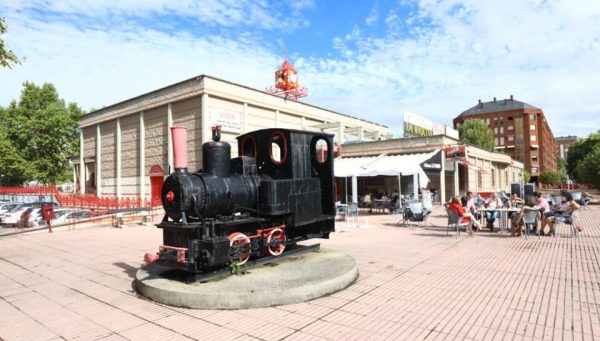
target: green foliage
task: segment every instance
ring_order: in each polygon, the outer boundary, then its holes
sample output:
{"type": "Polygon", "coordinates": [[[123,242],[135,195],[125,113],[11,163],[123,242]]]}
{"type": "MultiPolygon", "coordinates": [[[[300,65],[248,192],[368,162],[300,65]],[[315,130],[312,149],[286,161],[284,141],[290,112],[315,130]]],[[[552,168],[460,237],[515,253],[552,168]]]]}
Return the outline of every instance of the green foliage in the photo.
{"type": "Polygon", "coordinates": [[[478,120],[467,120],[458,128],[460,140],[461,140],[486,150],[493,150],[495,145],[494,136],[493,131],[485,124],[478,120]]]}
{"type": "Polygon", "coordinates": [[[525,170],[523,173],[524,181],[524,183],[529,183],[531,179],[531,176],[529,172],[525,170]]]}
{"type": "Polygon", "coordinates": [[[597,143],[586,157],[578,163],[575,169],[575,177],[579,182],[588,183],[593,184],[591,185],[597,189],[600,189],[600,143],[597,143]]]}
{"type": "Polygon", "coordinates": [[[561,180],[567,180],[568,178],[566,164],[567,166],[566,160],[560,157],[558,157],[557,160],[557,170],[560,174],[561,180]]]}
{"type": "Polygon", "coordinates": [[[559,184],[561,180],[561,173],[557,171],[545,171],[539,174],[539,182],[545,184],[551,184],[549,185],[559,184]]]}
{"type": "MultiPolygon", "coordinates": [[[[28,164],[9,138],[5,126],[0,123],[0,186],[10,186],[19,185],[32,178],[32,171],[28,164]]],[[[0,116],[2,116],[2,110],[0,107],[0,116]]]]}
{"type": "MultiPolygon", "coordinates": [[[[4,41],[0,37],[0,67],[6,67],[11,68],[12,64],[20,64],[21,62],[18,57],[14,54],[12,50],[8,49],[5,45],[4,41]]],[[[5,20],[5,18],[0,18],[0,36],[5,33],[6,33],[7,27],[5,20]]]]}
{"type": "Polygon", "coordinates": [[[79,150],[79,140],[76,130],[82,110],[74,103],[67,105],[60,99],[56,90],[53,85],[47,83],[40,87],[26,81],[19,102],[12,101],[8,108],[0,110],[0,120],[5,131],[5,143],[9,143],[15,151],[12,159],[23,167],[8,167],[8,160],[3,160],[0,169],[6,168],[5,177],[11,179],[11,183],[19,184],[26,180],[35,180],[47,184],[56,184],[57,180],[65,177],[70,167],[69,161],[79,150]],[[24,165],[19,162],[19,158],[26,161],[24,165]]]}
{"type": "Polygon", "coordinates": [[[577,167],[579,162],[583,161],[586,156],[592,151],[595,145],[600,144],[600,131],[590,134],[588,138],[580,140],[571,145],[569,148],[567,159],[567,164],[566,166],[568,175],[578,181],[583,182],[582,180],[577,178],[575,170],[577,167]]]}

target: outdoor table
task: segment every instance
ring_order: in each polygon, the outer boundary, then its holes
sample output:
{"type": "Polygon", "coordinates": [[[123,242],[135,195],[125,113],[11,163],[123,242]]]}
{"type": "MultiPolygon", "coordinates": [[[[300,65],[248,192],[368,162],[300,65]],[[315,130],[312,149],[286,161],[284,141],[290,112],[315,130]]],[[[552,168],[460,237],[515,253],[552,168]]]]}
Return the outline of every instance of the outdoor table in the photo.
{"type": "MultiPolygon", "coordinates": [[[[517,208],[482,208],[477,210],[480,212],[500,212],[500,218],[499,224],[500,228],[500,232],[507,232],[509,227],[509,221],[510,213],[518,212],[521,210],[517,208]]],[[[486,215],[481,213],[481,224],[486,223],[486,215]]]]}
{"type": "Polygon", "coordinates": [[[386,208],[389,208],[391,200],[389,199],[374,199],[373,202],[372,209],[375,210],[381,210],[381,212],[384,212],[386,208]]]}

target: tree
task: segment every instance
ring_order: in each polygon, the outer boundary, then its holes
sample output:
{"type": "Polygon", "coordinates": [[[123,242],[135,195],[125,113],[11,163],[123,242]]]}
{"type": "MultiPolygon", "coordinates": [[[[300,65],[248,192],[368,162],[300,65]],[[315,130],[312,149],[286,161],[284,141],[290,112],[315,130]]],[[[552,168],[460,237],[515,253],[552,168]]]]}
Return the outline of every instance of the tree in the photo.
{"type": "Polygon", "coordinates": [[[529,183],[531,178],[531,176],[529,172],[525,170],[523,173],[524,183],[529,183]]]}
{"type": "Polygon", "coordinates": [[[31,170],[24,158],[17,150],[9,138],[4,125],[0,125],[0,186],[13,186],[21,184],[32,177],[31,170]]]}
{"type": "Polygon", "coordinates": [[[539,174],[539,182],[543,184],[553,185],[558,184],[560,183],[561,179],[561,173],[557,171],[545,171],[539,174]]]}
{"type": "Polygon", "coordinates": [[[557,160],[557,167],[561,177],[561,180],[566,180],[568,179],[567,170],[566,166],[567,164],[566,160],[560,157],[558,157],[557,160]]]}
{"type": "Polygon", "coordinates": [[[600,189],[600,142],[593,147],[593,148],[589,154],[578,163],[575,169],[575,178],[580,182],[589,183],[597,189],[600,189]]]}
{"type": "MultiPolygon", "coordinates": [[[[40,87],[25,81],[19,102],[12,101],[8,108],[0,111],[0,121],[4,126],[7,138],[22,159],[27,161],[24,173],[28,180],[35,180],[48,184],[55,184],[58,179],[63,177],[69,168],[69,160],[78,152],[79,140],[76,130],[82,110],[74,103],[67,105],[59,96],[53,85],[47,83],[40,87]]],[[[11,178],[20,178],[15,175],[11,175],[11,178]]]]}
{"type": "Polygon", "coordinates": [[[590,134],[588,138],[580,140],[571,145],[568,152],[567,159],[567,171],[568,175],[578,181],[583,182],[581,179],[578,179],[575,173],[575,169],[577,168],[579,162],[583,161],[586,156],[591,153],[595,145],[600,144],[600,131],[590,134]]]}
{"type": "Polygon", "coordinates": [[[461,140],[486,150],[493,150],[495,144],[493,131],[486,125],[478,120],[467,120],[458,128],[459,134],[460,140],[461,140]]]}
{"type": "MultiPolygon", "coordinates": [[[[14,54],[12,50],[8,49],[5,45],[3,39],[0,38],[0,67],[6,67],[11,68],[11,64],[20,64],[21,62],[18,57],[14,54]]],[[[5,22],[5,18],[0,18],[0,36],[6,32],[7,26],[5,22]]]]}

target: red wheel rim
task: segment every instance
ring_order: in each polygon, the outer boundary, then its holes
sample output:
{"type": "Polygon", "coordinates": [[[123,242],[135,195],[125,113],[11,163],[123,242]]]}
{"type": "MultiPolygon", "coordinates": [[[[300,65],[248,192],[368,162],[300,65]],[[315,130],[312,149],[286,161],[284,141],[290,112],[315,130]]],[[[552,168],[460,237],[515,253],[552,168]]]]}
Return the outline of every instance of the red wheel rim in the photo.
{"type": "Polygon", "coordinates": [[[228,238],[230,241],[230,247],[241,248],[243,253],[237,258],[231,258],[231,261],[239,265],[245,264],[249,260],[251,251],[250,239],[244,234],[240,232],[236,232],[231,234],[228,238]]]}
{"type": "Polygon", "coordinates": [[[282,229],[278,228],[272,230],[268,233],[267,240],[268,248],[267,246],[267,251],[270,255],[275,256],[281,255],[285,248],[285,235],[282,229]],[[281,242],[274,246],[270,246],[272,241],[278,241],[281,242]]]}

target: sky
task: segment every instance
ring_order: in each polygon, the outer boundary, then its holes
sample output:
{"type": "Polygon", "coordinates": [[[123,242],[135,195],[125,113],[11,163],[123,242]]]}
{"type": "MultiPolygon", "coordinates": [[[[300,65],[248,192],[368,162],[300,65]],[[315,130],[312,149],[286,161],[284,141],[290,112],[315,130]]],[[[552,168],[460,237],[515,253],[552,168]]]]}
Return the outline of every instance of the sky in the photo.
{"type": "Polygon", "coordinates": [[[404,109],[441,124],[452,125],[452,119],[481,101],[513,97],[543,110],[555,136],[573,135],[586,137],[600,128],[600,0],[584,0],[420,0],[329,1],[307,0],[94,0],[1,0],[0,16],[7,18],[8,32],[2,36],[9,48],[25,60],[11,69],[0,69],[0,107],[19,98],[23,82],[52,83],[67,102],[77,102],[84,110],[97,109],[202,74],[263,90],[274,83],[273,74],[286,58],[298,69],[300,84],[308,88],[309,96],[300,101],[386,125],[395,136],[401,136],[404,109]]]}

